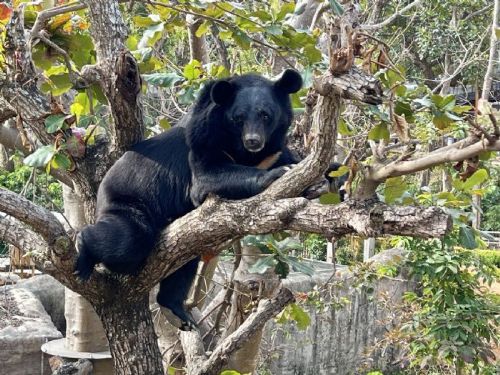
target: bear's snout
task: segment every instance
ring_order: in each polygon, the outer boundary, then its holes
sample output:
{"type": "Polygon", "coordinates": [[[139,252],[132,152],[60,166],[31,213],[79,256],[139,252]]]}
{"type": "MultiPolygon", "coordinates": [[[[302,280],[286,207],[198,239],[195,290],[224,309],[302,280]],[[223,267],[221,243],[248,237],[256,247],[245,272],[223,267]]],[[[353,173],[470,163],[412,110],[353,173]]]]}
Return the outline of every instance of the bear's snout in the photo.
{"type": "Polygon", "coordinates": [[[244,146],[248,151],[253,152],[258,152],[262,150],[264,148],[265,142],[264,138],[258,134],[254,133],[249,133],[251,134],[245,134],[243,138],[243,142],[244,146]]]}

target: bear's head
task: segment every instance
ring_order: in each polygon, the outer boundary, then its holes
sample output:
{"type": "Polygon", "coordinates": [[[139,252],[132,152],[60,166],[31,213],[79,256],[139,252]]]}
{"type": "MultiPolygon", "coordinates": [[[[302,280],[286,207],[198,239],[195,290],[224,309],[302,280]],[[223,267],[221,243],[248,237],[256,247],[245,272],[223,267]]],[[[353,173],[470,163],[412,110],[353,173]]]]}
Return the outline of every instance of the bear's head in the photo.
{"type": "Polygon", "coordinates": [[[281,148],[286,139],[286,134],[293,117],[289,94],[297,92],[302,86],[302,78],[296,70],[287,69],[278,80],[272,81],[257,75],[251,75],[236,76],[226,80],[219,80],[214,82],[210,90],[210,99],[215,105],[214,111],[222,111],[220,120],[223,124],[218,124],[219,130],[224,133],[223,139],[231,139],[231,145],[226,145],[222,147],[231,147],[225,151],[232,152],[235,159],[244,158],[245,154],[255,154],[281,148]]]}

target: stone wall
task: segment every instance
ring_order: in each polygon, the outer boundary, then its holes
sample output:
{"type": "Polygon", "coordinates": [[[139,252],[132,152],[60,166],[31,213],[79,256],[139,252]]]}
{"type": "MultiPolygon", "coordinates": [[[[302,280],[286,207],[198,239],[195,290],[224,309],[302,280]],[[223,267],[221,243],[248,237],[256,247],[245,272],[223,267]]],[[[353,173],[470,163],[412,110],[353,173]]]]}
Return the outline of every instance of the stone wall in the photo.
{"type": "MultiPolygon", "coordinates": [[[[261,373],[276,375],[332,375],[363,374],[362,365],[368,365],[375,369],[385,370],[396,367],[400,361],[397,350],[386,350],[383,354],[379,351],[367,355],[376,340],[380,340],[391,326],[394,311],[389,311],[381,306],[380,301],[383,294],[389,299],[389,307],[399,303],[404,292],[414,289],[413,283],[405,281],[405,277],[383,278],[373,283],[373,292],[367,293],[366,288],[353,288],[353,274],[345,267],[338,268],[335,278],[331,279],[332,271],[326,269],[329,265],[323,264],[322,269],[313,278],[300,274],[293,274],[283,283],[293,291],[304,292],[312,290],[315,285],[323,285],[327,282],[334,287],[324,289],[320,294],[327,301],[338,301],[343,297],[348,299],[349,303],[340,308],[330,308],[319,314],[316,309],[308,309],[312,324],[304,331],[299,331],[294,324],[281,325],[271,321],[267,325],[261,348],[261,373]]],[[[401,261],[403,253],[399,250],[393,249],[377,255],[370,260],[376,264],[401,261]]]]}

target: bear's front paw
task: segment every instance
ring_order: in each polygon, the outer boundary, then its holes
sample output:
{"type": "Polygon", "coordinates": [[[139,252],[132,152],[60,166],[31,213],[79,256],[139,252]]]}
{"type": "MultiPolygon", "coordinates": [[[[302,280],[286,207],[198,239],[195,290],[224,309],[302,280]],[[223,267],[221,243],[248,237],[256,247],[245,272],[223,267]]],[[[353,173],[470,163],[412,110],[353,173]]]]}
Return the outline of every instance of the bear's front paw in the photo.
{"type": "Polygon", "coordinates": [[[262,178],[261,180],[262,186],[263,188],[267,188],[270,184],[282,176],[288,171],[290,170],[292,166],[283,166],[271,170],[266,172],[262,178]]]}

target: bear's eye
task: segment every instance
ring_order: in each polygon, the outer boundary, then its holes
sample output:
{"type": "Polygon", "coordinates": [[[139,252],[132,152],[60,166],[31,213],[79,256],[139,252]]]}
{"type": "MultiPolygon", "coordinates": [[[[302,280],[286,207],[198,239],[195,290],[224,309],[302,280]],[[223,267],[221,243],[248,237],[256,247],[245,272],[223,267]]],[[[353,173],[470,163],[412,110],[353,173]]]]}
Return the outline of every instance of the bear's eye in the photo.
{"type": "Polygon", "coordinates": [[[243,124],[244,121],[243,116],[239,115],[237,115],[233,117],[232,120],[234,124],[239,126],[243,124]]]}
{"type": "Polygon", "coordinates": [[[267,113],[263,112],[261,112],[260,115],[262,120],[266,122],[269,121],[270,117],[267,113]]]}

